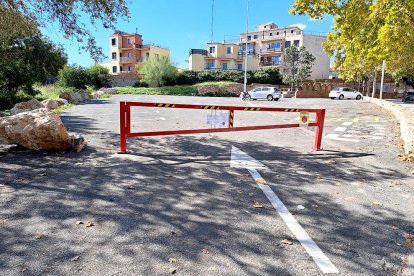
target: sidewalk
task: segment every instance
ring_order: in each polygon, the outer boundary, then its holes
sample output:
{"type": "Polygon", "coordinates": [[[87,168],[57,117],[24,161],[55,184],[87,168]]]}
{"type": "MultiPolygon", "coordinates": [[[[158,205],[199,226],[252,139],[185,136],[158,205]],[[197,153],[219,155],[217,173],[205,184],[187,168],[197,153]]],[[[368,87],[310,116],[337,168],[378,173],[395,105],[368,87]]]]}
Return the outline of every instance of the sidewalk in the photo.
{"type": "Polygon", "coordinates": [[[400,101],[402,100],[381,100],[374,98],[368,97],[364,97],[364,100],[371,102],[385,109],[393,114],[397,118],[400,123],[401,136],[403,140],[404,144],[404,150],[406,155],[410,155],[414,154],[414,104],[405,104],[400,101]]]}

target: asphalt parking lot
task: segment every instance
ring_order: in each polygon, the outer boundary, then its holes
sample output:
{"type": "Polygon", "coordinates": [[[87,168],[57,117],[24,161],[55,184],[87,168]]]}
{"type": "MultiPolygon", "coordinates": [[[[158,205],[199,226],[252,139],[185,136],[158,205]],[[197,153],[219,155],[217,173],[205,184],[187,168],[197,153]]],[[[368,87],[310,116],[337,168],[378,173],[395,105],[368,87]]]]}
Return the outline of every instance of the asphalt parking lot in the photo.
{"type": "MultiPolygon", "coordinates": [[[[90,143],[82,153],[54,153],[17,151],[0,154],[0,174],[0,275],[166,275],[173,272],[179,275],[319,275],[327,273],[342,275],[394,275],[398,273],[409,273],[414,240],[414,199],[413,166],[397,159],[401,151],[397,123],[371,103],[362,101],[319,99],[282,99],[276,102],[259,101],[243,102],[236,98],[116,95],[109,99],[92,101],[72,108],[61,114],[62,121],[70,131],[83,133],[90,143]],[[240,132],[135,138],[127,139],[128,155],[119,155],[119,101],[137,101],[169,103],[258,106],[292,108],[325,108],[327,112],[321,151],[313,151],[314,129],[308,127],[240,132]]],[[[132,109],[132,131],[176,130],[209,127],[206,117],[223,113],[217,110],[187,110],[137,107],[132,109]]],[[[235,111],[235,126],[296,123],[299,113],[283,113],[235,111]]]]}

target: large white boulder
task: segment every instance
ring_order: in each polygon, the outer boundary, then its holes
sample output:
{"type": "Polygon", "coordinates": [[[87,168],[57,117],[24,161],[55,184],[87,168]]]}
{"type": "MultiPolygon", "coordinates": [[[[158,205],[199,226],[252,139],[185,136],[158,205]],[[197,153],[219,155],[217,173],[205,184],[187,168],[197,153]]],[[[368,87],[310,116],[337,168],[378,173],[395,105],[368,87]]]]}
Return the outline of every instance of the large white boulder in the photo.
{"type": "Polygon", "coordinates": [[[92,92],[91,96],[92,96],[93,99],[97,99],[103,96],[105,93],[105,92],[100,90],[98,91],[92,92]]]}
{"type": "Polygon", "coordinates": [[[18,103],[14,105],[14,106],[10,111],[11,115],[15,115],[20,113],[37,109],[45,107],[36,99],[32,99],[32,100],[25,102],[18,103]]]}
{"type": "Polygon", "coordinates": [[[38,150],[65,150],[71,147],[73,140],[69,135],[60,118],[56,113],[48,111],[46,108],[42,108],[31,111],[25,112],[12,116],[0,118],[0,143],[5,144],[17,144],[29,149],[38,150]]]}
{"type": "Polygon", "coordinates": [[[68,101],[65,99],[57,98],[59,99],[48,99],[41,102],[43,106],[49,110],[52,110],[57,108],[66,104],[68,104],[68,101]]]}
{"type": "Polygon", "coordinates": [[[82,103],[90,98],[88,93],[85,91],[81,91],[77,92],[62,92],[64,93],[60,94],[60,98],[66,99],[69,103],[76,104],[82,103]]]}

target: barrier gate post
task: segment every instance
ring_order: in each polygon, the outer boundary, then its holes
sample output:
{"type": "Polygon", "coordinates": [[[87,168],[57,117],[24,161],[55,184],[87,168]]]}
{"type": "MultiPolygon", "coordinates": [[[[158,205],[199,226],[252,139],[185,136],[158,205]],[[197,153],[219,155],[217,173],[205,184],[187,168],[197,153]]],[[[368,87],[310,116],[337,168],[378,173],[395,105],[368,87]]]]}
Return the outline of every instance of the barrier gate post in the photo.
{"type": "Polygon", "coordinates": [[[124,102],[120,102],[120,152],[118,153],[126,153],[126,107],[126,103],[124,102]]]}
{"type": "Polygon", "coordinates": [[[322,139],[323,130],[325,115],[325,109],[322,109],[316,112],[316,122],[317,124],[316,129],[316,133],[315,137],[314,146],[313,148],[316,150],[320,150],[321,149],[321,145],[322,139]]]}

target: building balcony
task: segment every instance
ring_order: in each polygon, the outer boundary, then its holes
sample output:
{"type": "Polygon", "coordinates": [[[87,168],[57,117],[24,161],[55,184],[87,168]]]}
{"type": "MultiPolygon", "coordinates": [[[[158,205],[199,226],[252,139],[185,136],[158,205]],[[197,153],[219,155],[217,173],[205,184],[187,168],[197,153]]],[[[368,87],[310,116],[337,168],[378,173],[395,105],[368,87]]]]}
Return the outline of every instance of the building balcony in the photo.
{"type": "Polygon", "coordinates": [[[283,51],[284,50],[280,47],[281,48],[272,48],[262,49],[260,50],[260,54],[267,54],[278,53],[283,51]]]}
{"type": "Polygon", "coordinates": [[[204,67],[204,70],[226,70],[237,71],[241,71],[243,70],[236,69],[226,68],[228,69],[213,67],[204,67]]]}
{"type": "Polygon", "coordinates": [[[121,63],[135,63],[136,61],[137,60],[132,57],[121,57],[120,60],[121,63]]]}
{"type": "Polygon", "coordinates": [[[279,66],[281,65],[281,61],[260,61],[259,66],[279,66]]]}
{"type": "Polygon", "coordinates": [[[120,71],[119,74],[136,74],[132,71],[120,71]]]}
{"type": "MultiPolygon", "coordinates": [[[[246,55],[246,51],[245,50],[241,50],[239,51],[238,52],[238,56],[242,56],[246,55]]],[[[256,51],[254,50],[247,50],[247,55],[255,55],[256,53],[256,51]]]]}
{"type": "Polygon", "coordinates": [[[190,55],[194,54],[198,54],[206,56],[208,56],[208,51],[203,49],[190,49],[189,54],[190,55]]]}

